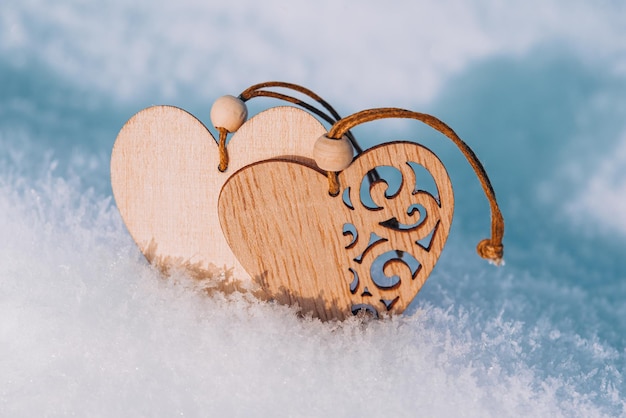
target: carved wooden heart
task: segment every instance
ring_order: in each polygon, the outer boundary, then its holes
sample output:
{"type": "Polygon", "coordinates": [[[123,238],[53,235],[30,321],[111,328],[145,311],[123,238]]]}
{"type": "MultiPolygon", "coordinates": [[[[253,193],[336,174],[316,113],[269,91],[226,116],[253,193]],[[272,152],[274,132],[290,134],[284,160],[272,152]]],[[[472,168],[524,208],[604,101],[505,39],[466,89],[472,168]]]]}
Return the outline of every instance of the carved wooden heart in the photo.
{"type": "Polygon", "coordinates": [[[311,114],[296,108],[286,107],[273,108],[260,113],[242,125],[232,138],[228,146],[230,161],[228,170],[222,174],[217,168],[219,161],[217,142],[203,124],[190,114],[178,108],[167,106],[156,106],[140,111],[125,124],[116,139],[111,158],[111,183],[117,206],[130,233],[146,257],[165,270],[175,264],[183,266],[202,276],[215,273],[215,267],[227,269],[236,278],[245,281],[248,275],[238,262],[224,239],[218,220],[217,201],[221,187],[232,173],[254,162],[270,158],[283,157],[313,165],[311,158],[313,145],[316,139],[327,131],[311,114]]]}
{"type": "Polygon", "coordinates": [[[337,198],[329,196],[326,175],[301,163],[284,161],[263,161],[241,169],[226,182],[219,197],[219,217],[226,239],[243,266],[266,293],[264,297],[286,304],[298,304],[303,310],[323,319],[342,319],[357,311],[398,313],[403,311],[417,294],[435,265],[447,238],[451,224],[454,204],[452,187],[444,166],[432,152],[417,143],[395,142],[373,148],[360,155],[338,177],[343,190],[337,198]],[[429,179],[435,185],[433,190],[423,190],[429,179]]]}

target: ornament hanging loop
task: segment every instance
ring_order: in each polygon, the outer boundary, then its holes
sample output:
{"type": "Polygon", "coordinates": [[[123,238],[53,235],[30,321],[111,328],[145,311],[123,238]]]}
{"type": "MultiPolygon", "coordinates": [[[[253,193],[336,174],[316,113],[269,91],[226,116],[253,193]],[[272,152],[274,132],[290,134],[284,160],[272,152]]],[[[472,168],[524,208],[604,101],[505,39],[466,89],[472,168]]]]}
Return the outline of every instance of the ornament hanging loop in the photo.
{"type": "MultiPolygon", "coordinates": [[[[214,103],[211,109],[211,121],[219,133],[219,145],[220,162],[218,168],[221,172],[227,171],[229,160],[226,145],[227,134],[237,131],[246,120],[248,115],[247,107],[245,103],[249,100],[256,97],[264,97],[278,99],[298,106],[316,115],[331,125],[338,121],[342,118],[331,105],[321,97],[309,89],[293,83],[272,81],[255,84],[246,89],[237,97],[228,95],[218,98],[214,103]],[[290,95],[270,90],[273,88],[280,88],[290,90],[307,97],[317,103],[322,109],[290,95]]],[[[363,151],[350,131],[345,132],[345,137],[350,143],[350,162],[355,149],[358,154],[363,151]]],[[[336,191],[335,196],[339,189],[335,174],[334,179],[336,191]]],[[[329,184],[331,184],[330,177],[329,173],[329,184]]]]}

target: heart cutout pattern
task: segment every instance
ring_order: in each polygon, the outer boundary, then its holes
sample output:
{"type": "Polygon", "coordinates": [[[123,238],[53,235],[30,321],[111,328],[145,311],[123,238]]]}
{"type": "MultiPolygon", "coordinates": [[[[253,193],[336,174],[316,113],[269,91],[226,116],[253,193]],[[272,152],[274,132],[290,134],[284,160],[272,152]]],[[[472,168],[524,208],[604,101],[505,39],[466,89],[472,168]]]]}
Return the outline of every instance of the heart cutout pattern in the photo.
{"type": "Polygon", "coordinates": [[[230,161],[228,170],[222,173],[218,170],[219,156],[217,143],[208,129],[196,118],[182,109],[169,106],[155,106],[140,111],[125,124],[118,135],[111,155],[111,183],[117,206],[129,232],[147,259],[165,270],[175,265],[184,267],[201,277],[212,276],[221,269],[227,270],[228,275],[244,282],[250,279],[226,243],[218,220],[217,203],[220,189],[233,172],[256,161],[279,157],[313,165],[312,151],[315,140],[327,131],[310,113],[291,107],[275,107],[260,113],[244,123],[231,139],[228,146],[230,161]]]}
{"type": "Polygon", "coordinates": [[[441,161],[427,148],[411,142],[391,142],[371,149],[358,156],[347,169],[338,175],[343,192],[337,197],[329,197],[327,179],[324,173],[300,163],[285,161],[263,161],[241,169],[224,184],[219,199],[219,217],[226,239],[236,256],[255,282],[261,285],[264,298],[288,305],[298,304],[304,313],[311,313],[322,320],[343,319],[358,311],[401,313],[417,294],[435,265],[446,241],[452,221],[454,201],[450,179],[441,161]],[[435,192],[423,191],[421,181],[424,169],[435,183],[435,192]]]}

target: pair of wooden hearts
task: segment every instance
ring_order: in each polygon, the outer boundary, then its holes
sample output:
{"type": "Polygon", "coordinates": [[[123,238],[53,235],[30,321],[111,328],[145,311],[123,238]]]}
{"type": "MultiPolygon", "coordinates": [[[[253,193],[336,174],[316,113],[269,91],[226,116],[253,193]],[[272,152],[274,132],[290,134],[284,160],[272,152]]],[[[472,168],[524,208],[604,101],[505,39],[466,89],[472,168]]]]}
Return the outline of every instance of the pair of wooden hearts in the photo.
{"type": "Polygon", "coordinates": [[[329,196],[326,177],[312,159],[314,142],[327,130],[307,112],[291,107],[278,107],[261,112],[242,125],[228,143],[230,162],[227,172],[218,171],[219,156],[215,139],[202,123],[184,110],[167,106],[155,106],[141,111],[128,121],[118,135],[111,157],[111,181],[116,202],[127,228],[146,258],[164,270],[174,266],[181,266],[200,276],[210,276],[221,270],[227,271],[227,276],[259,285],[258,296],[286,304],[294,304],[322,319],[342,319],[360,310],[379,312],[402,312],[418,292],[435,265],[447,238],[452,219],[453,199],[452,188],[446,170],[434,154],[418,144],[406,142],[386,143],[362,153],[338,176],[342,191],[337,197],[329,196]],[[418,173],[425,168],[431,174],[436,186],[436,192],[421,190],[418,173]]]}

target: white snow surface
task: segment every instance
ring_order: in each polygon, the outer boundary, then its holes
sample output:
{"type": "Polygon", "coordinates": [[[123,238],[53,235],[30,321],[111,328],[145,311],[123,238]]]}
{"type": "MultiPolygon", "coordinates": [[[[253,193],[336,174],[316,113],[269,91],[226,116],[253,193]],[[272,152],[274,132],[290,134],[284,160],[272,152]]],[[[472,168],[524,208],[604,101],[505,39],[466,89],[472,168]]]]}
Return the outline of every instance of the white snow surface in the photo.
{"type": "MultiPolygon", "coordinates": [[[[373,416],[389,414],[393,416],[602,416],[602,411],[588,398],[593,395],[578,392],[567,378],[539,378],[526,362],[520,339],[531,341],[521,323],[503,321],[498,316],[475,323],[476,314],[451,307],[444,309],[421,304],[413,314],[384,321],[350,320],[339,324],[298,317],[294,309],[260,302],[242,295],[205,295],[203,285],[177,274],[166,280],[146,263],[128,235],[110,198],[82,192],[77,179],[69,181],[48,174],[29,187],[19,187],[20,177],[0,182],[0,225],[5,237],[0,245],[0,351],[0,409],[4,416],[373,416]]],[[[617,354],[587,341],[579,341],[595,356],[613,357],[617,354]]]]}

